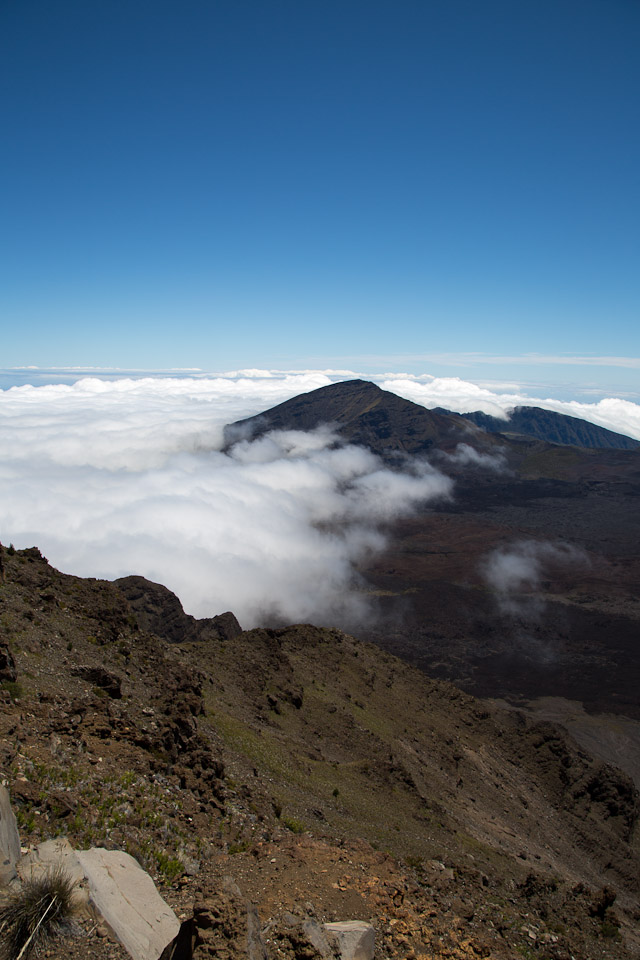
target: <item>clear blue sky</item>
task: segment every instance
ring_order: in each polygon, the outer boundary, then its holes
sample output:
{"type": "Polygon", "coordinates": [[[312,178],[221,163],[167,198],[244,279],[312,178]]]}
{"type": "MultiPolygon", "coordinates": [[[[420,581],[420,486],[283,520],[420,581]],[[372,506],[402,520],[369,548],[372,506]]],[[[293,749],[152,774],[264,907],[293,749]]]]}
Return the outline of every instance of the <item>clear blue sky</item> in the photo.
{"type": "MultiPolygon", "coordinates": [[[[1,0],[0,15],[1,138],[0,366],[35,364],[146,367],[326,366],[443,372],[433,354],[546,355],[640,357],[640,4],[635,0],[316,0],[1,0]]],[[[638,367],[605,368],[612,383],[638,384],[638,367]]],[[[477,373],[518,377],[524,365],[484,365],[477,373]]],[[[596,367],[561,368],[587,383],[596,367]]]]}

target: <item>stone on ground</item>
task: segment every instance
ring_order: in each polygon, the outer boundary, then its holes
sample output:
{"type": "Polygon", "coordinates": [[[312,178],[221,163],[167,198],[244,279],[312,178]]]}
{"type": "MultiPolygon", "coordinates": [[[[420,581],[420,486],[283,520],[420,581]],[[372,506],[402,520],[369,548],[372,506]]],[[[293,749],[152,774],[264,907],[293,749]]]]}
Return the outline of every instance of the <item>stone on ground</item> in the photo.
{"type": "Polygon", "coordinates": [[[151,878],[132,857],[121,851],[94,848],[87,851],[78,851],[77,856],[89,885],[90,901],[134,960],[158,960],[164,949],[174,938],[178,932],[180,925],[174,913],[160,896],[151,878]]]}
{"type": "Polygon", "coordinates": [[[75,884],[73,898],[75,909],[79,911],[87,909],[89,899],[83,870],[76,853],[66,838],[57,838],[42,842],[27,854],[21,858],[18,864],[18,873],[21,880],[38,879],[45,874],[60,870],[64,872],[75,884]]]}
{"type": "Polygon", "coordinates": [[[324,928],[330,940],[335,942],[342,960],[373,960],[374,954],[375,938],[374,929],[372,925],[363,921],[338,921],[324,924],[324,928]]]}

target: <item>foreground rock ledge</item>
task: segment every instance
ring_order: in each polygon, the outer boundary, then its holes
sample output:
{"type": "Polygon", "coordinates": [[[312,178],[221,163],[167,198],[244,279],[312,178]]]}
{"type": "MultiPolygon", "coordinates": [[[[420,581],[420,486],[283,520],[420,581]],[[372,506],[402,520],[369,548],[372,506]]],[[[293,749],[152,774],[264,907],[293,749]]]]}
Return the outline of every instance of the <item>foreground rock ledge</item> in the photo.
{"type": "Polygon", "coordinates": [[[84,851],[74,851],[66,839],[56,839],[42,843],[18,863],[18,873],[24,880],[59,867],[76,882],[76,907],[98,917],[134,960],[158,960],[166,946],[174,940],[180,927],[177,917],[159,894],[152,879],[139,865],[135,859],[123,851],[94,848],[84,851]]]}

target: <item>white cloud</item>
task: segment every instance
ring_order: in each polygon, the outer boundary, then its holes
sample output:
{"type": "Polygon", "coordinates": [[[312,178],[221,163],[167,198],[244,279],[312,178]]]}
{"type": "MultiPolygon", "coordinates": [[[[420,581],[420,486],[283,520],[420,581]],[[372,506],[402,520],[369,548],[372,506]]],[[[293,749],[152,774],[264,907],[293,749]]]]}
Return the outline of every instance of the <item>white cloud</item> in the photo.
{"type": "Polygon", "coordinates": [[[439,457],[456,466],[464,468],[469,467],[475,467],[488,470],[497,473],[501,473],[507,470],[507,462],[503,453],[489,454],[480,452],[468,444],[461,443],[457,445],[454,454],[448,454],[443,451],[438,451],[439,457]]]}
{"type": "Polygon", "coordinates": [[[176,592],[189,612],[201,617],[232,609],[245,627],[255,625],[267,617],[347,624],[367,616],[367,604],[354,571],[356,563],[384,546],[384,523],[412,511],[420,502],[449,494],[451,481],[424,463],[400,475],[384,468],[378,458],[363,448],[341,445],[328,427],[311,432],[286,431],[239,443],[227,454],[220,451],[223,424],[319,384],[315,376],[246,381],[142,380],[83,380],[74,385],[15,389],[0,396],[0,442],[5,453],[0,466],[0,538],[17,546],[38,545],[54,565],[72,573],[110,578],[135,573],[163,583],[176,592]]]}
{"type": "MultiPolygon", "coordinates": [[[[16,387],[0,392],[0,540],[20,546],[38,545],[55,565],[71,573],[111,578],[135,572],[164,583],[179,595],[189,612],[202,617],[232,608],[246,627],[260,621],[268,610],[286,619],[343,622],[367,612],[353,568],[369,552],[383,547],[385,522],[413,509],[420,500],[448,495],[450,482],[425,463],[403,473],[388,471],[365,449],[337,445],[329,428],[310,433],[287,431],[236,445],[230,455],[221,453],[223,425],[262,411],[293,396],[353,376],[347,371],[286,372],[249,370],[216,377],[83,378],[74,383],[16,387]]],[[[499,416],[518,403],[536,403],[640,437],[640,406],[614,397],[594,404],[533,400],[513,389],[503,393],[455,378],[435,378],[426,374],[418,378],[397,375],[374,378],[382,387],[429,407],[439,405],[462,412],[481,409],[499,416]]],[[[464,447],[456,452],[460,465],[499,467],[480,460],[464,447]]],[[[525,555],[520,562],[538,563],[525,555]]]]}
{"type": "Polygon", "coordinates": [[[484,561],[482,573],[487,583],[495,592],[500,609],[505,613],[533,619],[541,613],[544,605],[538,595],[543,576],[569,569],[585,569],[590,563],[585,552],[571,544],[560,542],[522,540],[492,551],[484,561]]]}

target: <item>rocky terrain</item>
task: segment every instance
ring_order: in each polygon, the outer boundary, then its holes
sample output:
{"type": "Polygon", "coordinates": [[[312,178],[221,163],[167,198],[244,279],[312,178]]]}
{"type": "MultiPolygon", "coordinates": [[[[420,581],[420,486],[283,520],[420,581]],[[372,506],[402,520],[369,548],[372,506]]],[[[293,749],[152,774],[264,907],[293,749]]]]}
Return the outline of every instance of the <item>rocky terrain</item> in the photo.
{"type": "MultiPolygon", "coordinates": [[[[638,794],[629,776],[592,756],[556,726],[475,698],[336,628],[302,625],[242,631],[229,613],[200,623],[185,615],[170,591],[137,577],[114,583],[67,576],[53,569],[36,549],[3,548],[0,590],[0,761],[25,848],[53,835],[67,837],[77,849],[97,845],[129,851],[154,877],[166,899],[193,933],[194,957],[320,957],[306,933],[308,921],[367,920],[375,926],[377,958],[624,958],[640,955],[638,883],[638,794]]],[[[125,954],[99,927],[85,925],[47,952],[51,958],[119,957],[125,954]]]]}

